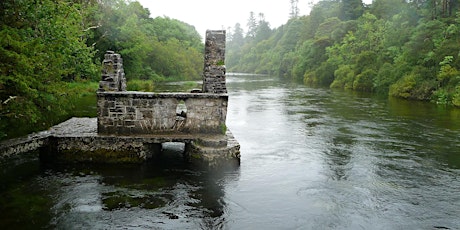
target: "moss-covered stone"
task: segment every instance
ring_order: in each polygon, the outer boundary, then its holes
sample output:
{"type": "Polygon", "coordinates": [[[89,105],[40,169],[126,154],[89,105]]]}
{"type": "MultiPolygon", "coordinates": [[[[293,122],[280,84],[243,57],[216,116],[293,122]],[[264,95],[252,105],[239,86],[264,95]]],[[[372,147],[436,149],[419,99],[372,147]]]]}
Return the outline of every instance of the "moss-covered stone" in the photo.
{"type": "Polygon", "coordinates": [[[69,162],[83,162],[106,163],[140,163],[144,162],[144,159],[140,158],[135,152],[123,151],[104,149],[97,149],[93,151],[83,151],[75,149],[71,149],[69,150],[63,150],[59,152],[56,156],[59,160],[69,162]]]}
{"type": "Polygon", "coordinates": [[[159,195],[152,195],[138,196],[119,191],[113,192],[103,194],[102,202],[104,206],[103,207],[104,210],[113,210],[127,208],[135,208],[133,207],[148,209],[154,209],[163,207],[173,198],[163,194],[159,195]]]}

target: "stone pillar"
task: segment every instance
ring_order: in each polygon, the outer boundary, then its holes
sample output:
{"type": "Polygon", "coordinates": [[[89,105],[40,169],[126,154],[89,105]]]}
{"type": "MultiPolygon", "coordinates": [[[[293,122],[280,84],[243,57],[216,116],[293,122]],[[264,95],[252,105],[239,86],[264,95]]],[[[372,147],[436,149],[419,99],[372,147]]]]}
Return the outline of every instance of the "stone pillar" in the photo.
{"type": "Polygon", "coordinates": [[[101,72],[102,78],[99,83],[99,87],[98,92],[104,92],[108,91],[111,92],[122,91],[126,91],[126,80],[124,71],[123,66],[123,61],[120,54],[117,54],[112,51],[107,51],[104,59],[102,65],[102,74],[101,72]]]}
{"type": "Polygon", "coordinates": [[[203,93],[227,93],[226,84],[226,79],[225,54],[226,32],[225,30],[207,30],[206,33],[205,48],[203,78],[203,93]]]}

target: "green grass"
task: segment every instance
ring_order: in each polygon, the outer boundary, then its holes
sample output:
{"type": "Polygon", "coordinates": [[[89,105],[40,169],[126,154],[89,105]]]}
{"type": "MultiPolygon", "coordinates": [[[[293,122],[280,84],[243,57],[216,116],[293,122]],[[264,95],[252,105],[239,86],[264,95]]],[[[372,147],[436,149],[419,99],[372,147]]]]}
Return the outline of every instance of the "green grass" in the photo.
{"type": "Polygon", "coordinates": [[[127,83],[127,90],[130,91],[138,91],[149,92],[153,92],[153,91],[155,87],[154,82],[151,80],[140,80],[134,79],[136,80],[129,80],[127,83]]]}
{"type": "Polygon", "coordinates": [[[80,96],[84,96],[92,94],[95,94],[99,86],[99,83],[97,82],[84,81],[80,81],[78,82],[70,82],[66,83],[66,88],[70,94],[80,96]]]}

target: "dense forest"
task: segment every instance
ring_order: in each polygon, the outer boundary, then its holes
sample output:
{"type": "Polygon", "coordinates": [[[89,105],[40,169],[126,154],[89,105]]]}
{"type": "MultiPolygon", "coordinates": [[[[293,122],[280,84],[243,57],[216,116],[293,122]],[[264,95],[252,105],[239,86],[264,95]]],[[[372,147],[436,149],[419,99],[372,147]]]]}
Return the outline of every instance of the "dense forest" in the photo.
{"type": "Polygon", "coordinates": [[[291,0],[290,20],[280,28],[271,29],[262,14],[257,15],[250,13],[245,33],[239,23],[230,29],[226,63],[230,71],[270,74],[312,85],[351,90],[373,92],[408,99],[432,101],[439,104],[460,106],[460,19],[459,4],[457,0],[374,0],[371,5],[366,5],[360,0],[327,0],[316,3],[308,16],[298,16],[297,1],[291,0]]]}
{"type": "Polygon", "coordinates": [[[203,48],[202,39],[194,27],[183,22],[166,17],[150,18],[150,12],[136,1],[114,0],[2,0],[0,4],[0,139],[46,128],[72,115],[75,99],[85,91],[95,92],[100,76],[100,67],[104,53],[108,50],[116,51],[123,56],[125,72],[130,80],[136,79],[153,81],[200,79],[203,66],[203,48]]]}

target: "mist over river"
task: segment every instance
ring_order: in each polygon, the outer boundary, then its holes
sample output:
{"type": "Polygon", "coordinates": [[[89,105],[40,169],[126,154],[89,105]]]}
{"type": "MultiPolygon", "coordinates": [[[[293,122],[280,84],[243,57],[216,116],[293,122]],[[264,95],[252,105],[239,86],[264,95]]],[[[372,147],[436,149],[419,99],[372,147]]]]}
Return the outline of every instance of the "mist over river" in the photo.
{"type": "Polygon", "coordinates": [[[254,75],[227,76],[229,96],[227,125],[241,145],[241,165],[220,170],[208,170],[188,163],[182,156],[180,144],[165,144],[166,151],[143,165],[49,165],[39,161],[35,153],[0,164],[0,226],[5,229],[266,229],[460,229],[460,110],[427,103],[376,97],[372,95],[318,88],[283,82],[274,77],[254,75]]]}

